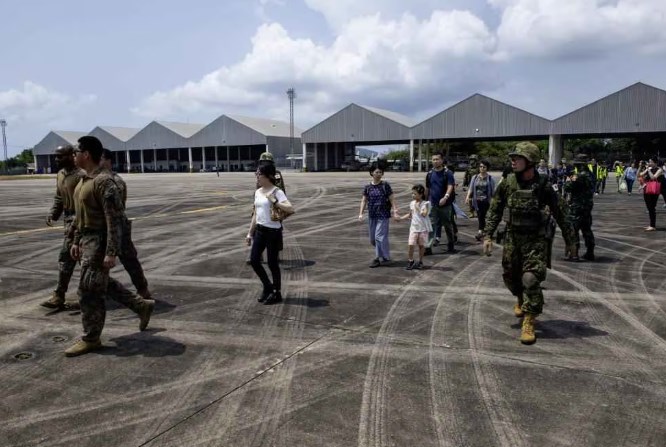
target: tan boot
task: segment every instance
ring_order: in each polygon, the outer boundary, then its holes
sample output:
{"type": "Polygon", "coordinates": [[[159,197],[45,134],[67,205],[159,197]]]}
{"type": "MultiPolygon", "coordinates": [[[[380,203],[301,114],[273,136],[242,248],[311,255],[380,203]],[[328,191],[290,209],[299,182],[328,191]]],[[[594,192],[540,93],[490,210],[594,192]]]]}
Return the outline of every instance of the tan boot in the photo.
{"type": "Polygon", "coordinates": [[[40,303],[40,305],[47,308],[56,309],[63,308],[65,303],[65,297],[63,296],[58,295],[57,293],[53,293],[52,297],[48,300],[44,302],[40,303]]]}
{"type": "Polygon", "coordinates": [[[535,327],[534,327],[536,320],[536,315],[528,313],[525,313],[523,318],[521,335],[520,339],[521,343],[529,345],[536,342],[535,327]]]}
{"type": "Polygon", "coordinates": [[[145,300],[142,308],[139,313],[140,321],[140,325],[139,327],[140,331],[144,331],[147,327],[154,309],[155,304],[155,300],[145,300]]]}
{"type": "Polygon", "coordinates": [[[79,356],[98,349],[102,347],[101,341],[99,340],[92,342],[83,340],[79,340],[72,346],[65,351],[65,356],[70,357],[79,356]]]}
{"type": "Polygon", "coordinates": [[[515,317],[520,318],[524,317],[524,313],[522,309],[520,304],[516,303],[515,303],[513,307],[513,310],[515,317]]]}
{"type": "Polygon", "coordinates": [[[143,298],[143,299],[148,300],[152,299],[152,296],[149,290],[149,289],[146,288],[138,291],[137,290],[137,294],[143,298]]]}

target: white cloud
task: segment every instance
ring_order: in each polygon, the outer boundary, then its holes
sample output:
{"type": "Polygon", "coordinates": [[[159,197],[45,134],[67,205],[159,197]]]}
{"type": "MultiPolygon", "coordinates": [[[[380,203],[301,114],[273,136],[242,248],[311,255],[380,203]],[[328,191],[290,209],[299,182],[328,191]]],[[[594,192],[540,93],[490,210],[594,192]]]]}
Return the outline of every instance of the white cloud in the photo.
{"type": "Polygon", "coordinates": [[[600,57],[610,52],[627,51],[654,52],[666,49],[666,2],[662,0],[581,0],[569,1],[547,0],[488,0],[490,4],[502,11],[501,23],[497,30],[498,44],[497,58],[506,59],[517,56],[574,58],[589,57],[600,57]]]}
{"type": "Polygon", "coordinates": [[[0,91],[0,107],[6,120],[17,124],[34,122],[57,121],[62,117],[77,111],[96,100],[95,95],[82,95],[78,97],[72,97],[63,93],[50,90],[43,86],[29,81],[25,81],[22,89],[12,89],[5,91],[0,91]]]}
{"type": "Polygon", "coordinates": [[[466,11],[434,11],[426,20],[419,20],[410,14],[403,14],[399,19],[386,20],[378,13],[349,20],[340,30],[338,37],[329,45],[319,44],[310,39],[293,39],[279,23],[261,25],[252,40],[252,51],[238,64],[218,69],[195,82],[190,82],[169,91],[158,92],[145,99],[133,112],[145,117],[177,118],[198,113],[255,113],[283,115],[286,109],[285,88],[294,85],[299,95],[299,113],[307,112],[305,121],[320,117],[351,101],[386,106],[408,97],[413,104],[423,101],[440,101],[432,92],[439,91],[444,96],[458,90],[469,91],[482,85],[494,85],[483,68],[494,51],[494,38],[481,19],[466,11]]]}

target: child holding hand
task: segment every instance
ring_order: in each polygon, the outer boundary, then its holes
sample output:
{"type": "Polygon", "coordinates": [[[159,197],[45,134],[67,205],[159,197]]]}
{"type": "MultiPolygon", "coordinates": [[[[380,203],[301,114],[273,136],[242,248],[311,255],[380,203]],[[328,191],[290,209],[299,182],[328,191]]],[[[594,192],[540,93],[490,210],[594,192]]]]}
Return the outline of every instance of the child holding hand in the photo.
{"type": "Polygon", "coordinates": [[[423,266],[423,259],[428,237],[428,233],[432,231],[432,226],[429,218],[430,210],[430,202],[425,199],[425,189],[423,185],[417,184],[412,187],[412,200],[409,208],[411,212],[397,218],[400,220],[411,219],[409,238],[408,263],[405,270],[421,269],[423,266]],[[414,249],[418,245],[419,255],[419,261],[415,264],[414,257],[414,249]]]}

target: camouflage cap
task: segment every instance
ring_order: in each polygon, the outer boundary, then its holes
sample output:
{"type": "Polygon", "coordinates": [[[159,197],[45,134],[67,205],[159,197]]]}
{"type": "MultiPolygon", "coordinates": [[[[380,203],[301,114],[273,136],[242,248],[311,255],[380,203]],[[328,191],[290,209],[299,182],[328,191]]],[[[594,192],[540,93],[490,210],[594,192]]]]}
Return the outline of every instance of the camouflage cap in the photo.
{"type": "Polygon", "coordinates": [[[473,154],[471,155],[470,155],[469,159],[472,160],[478,160],[478,156],[477,154],[473,154]]]}
{"type": "Polygon", "coordinates": [[[273,162],[274,160],[273,155],[269,152],[263,152],[260,156],[259,160],[262,161],[269,161],[273,162]]]}
{"type": "Polygon", "coordinates": [[[509,156],[520,156],[524,158],[531,163],[537,163],[541,158],[541,153],[539,149],[535,144],[528,142],[521,142],[515,145],[515,149],[509,153],[509,156]]]}
{"type": "Polygon", "coordinates": [[[65,146],[60,146],[56,149],[55,154],[58,155],[73,155],[74,153],[74,147],[71,145],[63,145],[65,146]]]}

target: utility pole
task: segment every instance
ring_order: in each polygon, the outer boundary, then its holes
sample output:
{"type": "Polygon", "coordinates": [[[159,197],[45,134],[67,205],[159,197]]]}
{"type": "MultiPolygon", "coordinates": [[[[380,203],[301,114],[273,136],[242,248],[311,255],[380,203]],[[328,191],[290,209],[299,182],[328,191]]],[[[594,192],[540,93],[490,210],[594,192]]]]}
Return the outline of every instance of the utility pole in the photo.
{"type": "Polygon", "coordinates": [[[2,135],[4,151],[4,155],[5,173],[9,175],[8,164],[7,141],[6,138],[6,131],[5,129],[7,125],[7,121],[4,119],[0,119],[0,125],[2,129],[2,135]]]}
{"type": "MultiPolygon", "coordinates": [[[[294,99],[296,98],[296,94],[295,89],[292,87],[286,91],[289,99],[290,124],[290,152],[291,164],[293,168],[294,144],[294,99]]],[[[302,162],[305,163],[305,160],[302,162]]]]}

